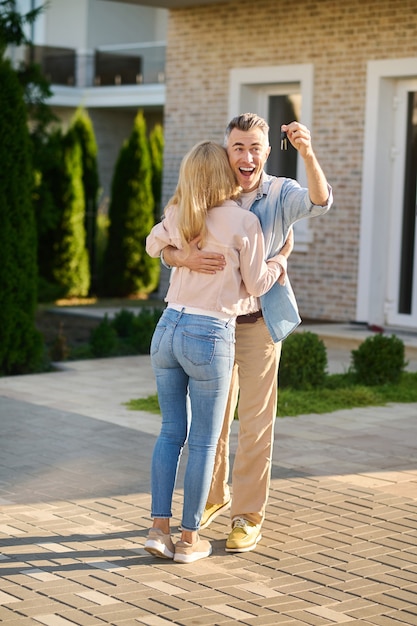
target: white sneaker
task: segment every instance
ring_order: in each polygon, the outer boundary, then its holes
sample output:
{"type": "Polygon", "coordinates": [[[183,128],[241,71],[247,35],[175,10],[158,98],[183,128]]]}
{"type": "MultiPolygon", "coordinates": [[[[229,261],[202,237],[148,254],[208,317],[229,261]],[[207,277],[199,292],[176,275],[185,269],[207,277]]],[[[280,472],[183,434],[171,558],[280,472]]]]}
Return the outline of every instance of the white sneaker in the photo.
{"type": "Polygon", "coordinates": [[[175,550],[170,534],[164,534],[160,529],[152,528],[148,532],[148,537],[145,543],[144,549],[154,556],[169,559],[173,559],[175,550]]]}
{"type": "Polygon", "coordinates": [[[197,541],[192,544],[187,542],[179,541],[176,543],[175,548],[174,561],[180,563],[190,563],[209,556],[212,552],[212,547],[209,541],[198,538],[197,541]]]}

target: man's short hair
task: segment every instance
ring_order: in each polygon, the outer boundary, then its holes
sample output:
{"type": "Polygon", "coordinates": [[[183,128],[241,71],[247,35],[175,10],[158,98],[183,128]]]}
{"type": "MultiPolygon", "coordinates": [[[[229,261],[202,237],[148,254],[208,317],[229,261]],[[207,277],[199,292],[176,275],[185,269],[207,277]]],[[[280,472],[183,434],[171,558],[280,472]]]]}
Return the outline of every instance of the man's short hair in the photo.
{"type": "Polygon", "coordinates": [[[269,126],[267,122],[261,117],[256,114],[252,113],[244,113],[237,116],[232,119],[229,123],[226,129],[225,134],[224,141],[224,145],[226,145],[231,132],[235,128],[242,131],[248,131],[254,128],[259,128],[265,136],[268,146],[269,144],[269,126]]]}

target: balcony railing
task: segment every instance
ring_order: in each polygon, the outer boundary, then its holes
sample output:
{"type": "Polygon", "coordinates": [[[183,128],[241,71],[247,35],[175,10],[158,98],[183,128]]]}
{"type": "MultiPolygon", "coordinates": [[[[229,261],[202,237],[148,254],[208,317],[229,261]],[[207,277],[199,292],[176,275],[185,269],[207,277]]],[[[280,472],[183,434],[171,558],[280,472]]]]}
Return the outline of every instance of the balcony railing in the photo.
{"type": "Polygon", "coordinates": [[[40,46],[34,46],[30,52],[28,49],[28,55],[31,51],[31,59],[40,65],[44,76],[52,83],[63,85],[75,86],[76,77],[76,51],[73,49],[56,47],[40,46]]]}
{"type": "Polygon", "coordinates": [[[164,83],[165,77],[165,42],[107,46],[101,47],[95,50],[82,50],[45,46],[35,46],[32,51],[32,57],[41,67],[43,73],[52,85],[61,85],[83,87],[117,86],[124,85],[164,83]]]}

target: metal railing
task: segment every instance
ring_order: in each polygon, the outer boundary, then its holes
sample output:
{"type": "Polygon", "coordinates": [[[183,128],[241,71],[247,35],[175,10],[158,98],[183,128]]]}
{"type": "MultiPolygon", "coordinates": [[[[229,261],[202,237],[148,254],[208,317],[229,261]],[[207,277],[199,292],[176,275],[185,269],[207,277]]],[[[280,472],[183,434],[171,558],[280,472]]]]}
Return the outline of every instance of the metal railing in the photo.
{"type": "Polygon", "coordinates": [[[165,51],[166,47],[164,42],[150,42],[121,45],[102,46],[94,50],[79,50],[47,46],[34,46],[31,52],[31,56],[41,67],[43,73],[52,84],[82,87],[118,86],[123,85],[164,83],[165,77],[165,51]]]}

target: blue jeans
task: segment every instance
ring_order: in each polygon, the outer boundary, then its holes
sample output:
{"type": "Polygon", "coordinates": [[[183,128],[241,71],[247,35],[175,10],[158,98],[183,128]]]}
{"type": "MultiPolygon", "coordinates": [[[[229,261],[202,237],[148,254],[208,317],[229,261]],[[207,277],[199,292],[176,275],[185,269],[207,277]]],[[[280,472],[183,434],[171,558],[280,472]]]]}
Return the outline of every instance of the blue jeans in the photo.
{"type": "Polygon", "coordinates": [[[188,314],[167,308],[163,313],[156,327],[151,344],[151,360],[156,379],[158,397],[162,415],[161,431],[154,447],[151,470],[152,507],[151,516],[158,518],[172,518],[172,500],[180,458],[186,440],[188,444],[188,458],[184,481],[184,497],[182,527],[186,530],[198,530],[210,487],[217,443],[221,430],[228,396],[234,357],[235,327],[230,322],[207,316],[188,314]]]}

